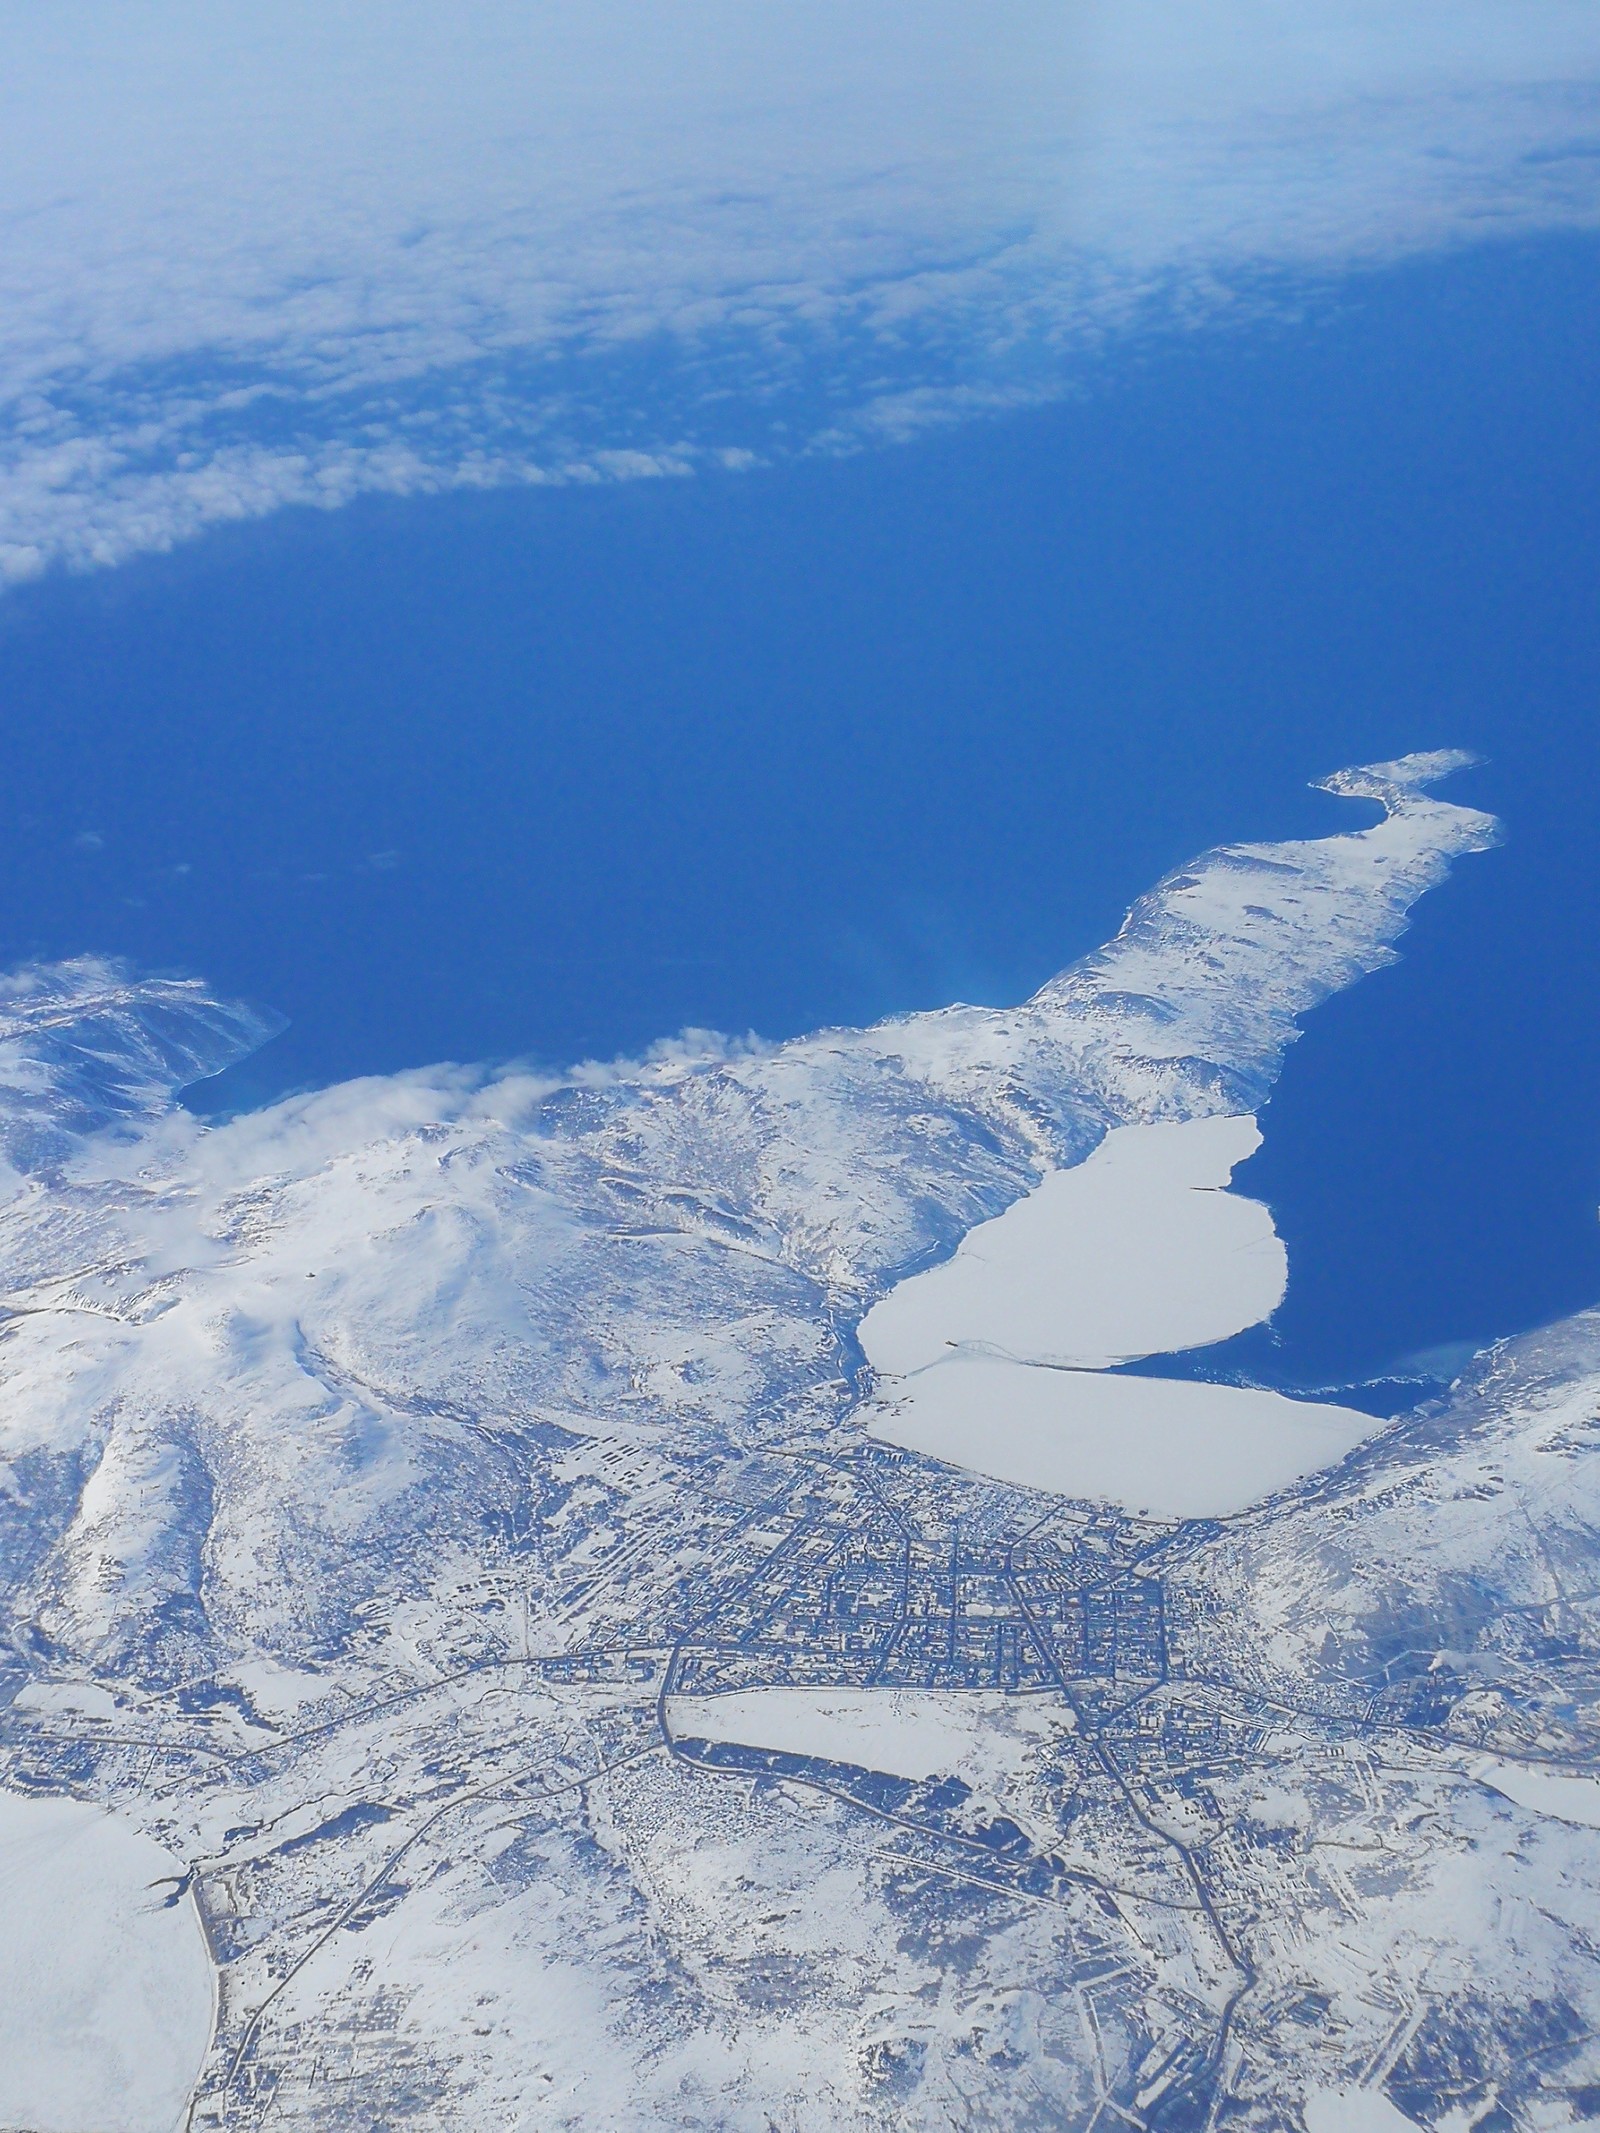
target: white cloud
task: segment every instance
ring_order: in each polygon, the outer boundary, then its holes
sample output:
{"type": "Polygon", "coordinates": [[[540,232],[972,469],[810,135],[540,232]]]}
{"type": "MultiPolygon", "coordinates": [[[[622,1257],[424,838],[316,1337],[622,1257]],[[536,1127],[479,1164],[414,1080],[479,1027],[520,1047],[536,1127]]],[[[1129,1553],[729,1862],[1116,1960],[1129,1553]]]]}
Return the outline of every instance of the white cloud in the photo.
{"type": "Polygon", "coordinates": [[[1600,16],[1587,0],[1230,0],[1202,9],[1173,0],[995,0],[678,0],[478,0],[458,8],[222,0],[66,0],[46,11],[5,0],[6,64],[0,72],[0,575],[109,561],[278,504],[497,481],[601,478],[689,466],[711,451],[758,452],[827,432],[835,445],[1059,388],[1064,362],[1084,337],[1157,311],[1206,312],[1260,269],[1319,269],[1473,235],[1591,221],[1600,190],[1600,16]]]}

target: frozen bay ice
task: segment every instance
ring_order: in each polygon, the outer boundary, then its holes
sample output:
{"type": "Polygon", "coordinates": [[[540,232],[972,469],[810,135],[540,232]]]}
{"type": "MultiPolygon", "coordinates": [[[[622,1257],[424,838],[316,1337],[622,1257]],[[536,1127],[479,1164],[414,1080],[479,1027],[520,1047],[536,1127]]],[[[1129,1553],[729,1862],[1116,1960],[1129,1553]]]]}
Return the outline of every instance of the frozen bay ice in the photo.
{"type": "Polygon", "coordinates": [[[1261,1133],[1251,1116],[1222,1116],[1113,1129],[1082,1164],[1051,1173],[1005,1213],[968,1231],[951,1260],[901,1283],[867,1313],[858,1332],[862,1347],[877,1372],[900,1377],[942,1360],[953,1349],[978,1348],[1019,1360],[1090,1369],[1223,1340],[1271,1315],[1287,1285],[1287,1258],[1264,1204],[1226,1191],[1234,1167],[1260,1146],[1261,1133]]]}
{"type": "Polygon", "coordinates": [[[1407,2133],[1416,2123],[1393,2103],[1378,2085],[1313,2091],[1307,2098],[1304,2113],[1307,2133],[1407,2133]]]}
{"type": "Polygon", "coordinates": [[[194,1905],[179,1889],[182,1865],[124,1821],[92,1805],[72,1799],[27,1797],[0,1790],[0,2124],[40,2133],[172,2133],[200,2068],[212,2028],[214,1975],[194,1905]]]}
{"type": "Polygon", "coordinates": [[[769,1687],[715,1695],[679,1695],[669,1700],[666,1716],[672,1733],[826,1759],[918,1780],[953,1775],[975,1785],[1001,1785],[1034,1753],[1073,1730],[1072,1713],[1056,1699],[1017,1697],[986,1691],[769,1687]]]}
{"type": "Polygon", "coordinates": [[[1590,1828],[1600,1828],[1600,1777],[1541,1766],[1540,1762],[1516,1762],[1504,1758],[1484,1757],[1474,1766],[1472,1774],[1484,1785],[1527,1810],[1590,1828]]]}
{"type": "Polygon", "coordinates": [[[1033,1366],[982,1355],[960,1355],[888,1387],[867,1413],[873,1438],[1018,1486],[1083,1500],[1111,1502],[1134,1514],[1167,1519],[1224,1517],[1335,1463],[1380,1427],[1371,1416],[1333,1404],[1294,1399],[1273,1391],[1193,1381],[1033,1366]]]}
{"type": "Polygon", "coordinates": [[[1253,1116],[1221,1116],[1114,1128],[1082,1164],[1052,1173],[1002,1215],[967,1232],[952,1259],[903,1281],[872,1307],[858,1331],[863,1350],[883,1381],[866,1417],[873,1437],[1003,1481],[1161,1517],[1222,1517],[1336,1461],[1374,1430],[1372,1419],[1346,1408],[1252,1388],[1101,1374],[1114,1364],[1224,1339],[1267,1317],[1283,1297],[1287,1257],[1265,1205],[1226,1190],[1234,1168],[1261,1144],[1253,1116]]]}

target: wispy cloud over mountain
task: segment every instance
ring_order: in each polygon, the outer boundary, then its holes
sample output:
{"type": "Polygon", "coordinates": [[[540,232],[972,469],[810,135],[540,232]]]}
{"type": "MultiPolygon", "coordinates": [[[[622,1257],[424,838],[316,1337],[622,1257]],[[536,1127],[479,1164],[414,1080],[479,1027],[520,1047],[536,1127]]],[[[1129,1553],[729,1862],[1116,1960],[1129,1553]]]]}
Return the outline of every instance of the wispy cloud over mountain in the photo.
{"type": "Polygon", "coordinates": [[[1045,5],[833,0],[604,0],[581,8],[482,0],[459,10],[160,0],[139,12],[75,0],[44,12],[8,7],[0,97],[0,578],[113,561],[285,503],[335,504],[361,492],[687,471],[710,460],[853,441],[1062,389],[1076,349],[1132,322],[1226,311],[1262,283],[1473,237],[1593,222],[1600,199],[1600,16],[1578,0],[1403,0],[1045,5]]]}

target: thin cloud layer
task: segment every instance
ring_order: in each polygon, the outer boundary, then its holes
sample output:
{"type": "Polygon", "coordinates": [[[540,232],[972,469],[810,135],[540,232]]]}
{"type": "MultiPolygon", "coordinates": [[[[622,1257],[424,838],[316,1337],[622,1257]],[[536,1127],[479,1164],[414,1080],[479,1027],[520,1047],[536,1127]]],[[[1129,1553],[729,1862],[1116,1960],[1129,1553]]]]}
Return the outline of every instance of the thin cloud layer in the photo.
{"type": "Polygon", "coordinates": [[[1600,18],[1588,0],[1226,0],[1203,10],[1172,0],[1005,0],[981,10],[949,0],[594,0],[582,7],[486,0],[458,8],[161,0],[139,11],[83,0],[37,11],[11,1],[0,81],[0,577],[105,563],[289,503],[335,505],[361,492],[688,472],[707,461],[853,443],[1063,389],[1076,350],[1133,322],[1201,317],[1258,297],[1261,282],[1469,238],[1593,222],[1600,197],[1600,18]]]}

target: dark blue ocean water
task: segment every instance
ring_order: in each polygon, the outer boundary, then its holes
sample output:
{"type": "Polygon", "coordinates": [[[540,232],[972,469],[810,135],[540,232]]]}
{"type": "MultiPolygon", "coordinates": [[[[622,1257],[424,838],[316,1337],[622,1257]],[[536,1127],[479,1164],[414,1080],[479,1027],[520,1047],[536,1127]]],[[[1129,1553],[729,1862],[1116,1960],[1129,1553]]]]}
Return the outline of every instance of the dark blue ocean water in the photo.
{"type": "Polygon", "coordinates": [[[1320,833],[1353,817],[1304,781],[1348,761],[1452,743],[1491,759],[1455,789],[1503,815],[1508,842],[1426,902],[1400,965],[1318,1012],[1269,1109],[1267,1147],[1240,1179],[1273,1203],[1291,1250],[1292,1290],[1256,1365],[1301,1383],[1363,1375],[1423,1347],[1523,1328],[1600,1296],[1600,920],[1595,813],[1600,756],[1600,247],[1567,242],[1481,250],[1350,282],[1290,322],[1143,343],[1099,364],[1073,403],[852,460],[588,492],[501,495],[289,515],[99,579],[36,586],[0,611],[0,961],[97,949],[194,972],[289,1014],[288,1034],[194,1101],[237,1106],[302,1084],[441,1057],[612,1055],[688,1024],[778,1034],[961,998],[1011,1000],[1111,933],[1127,901],[1173,864],[1219,839],[1320,833]]]}

